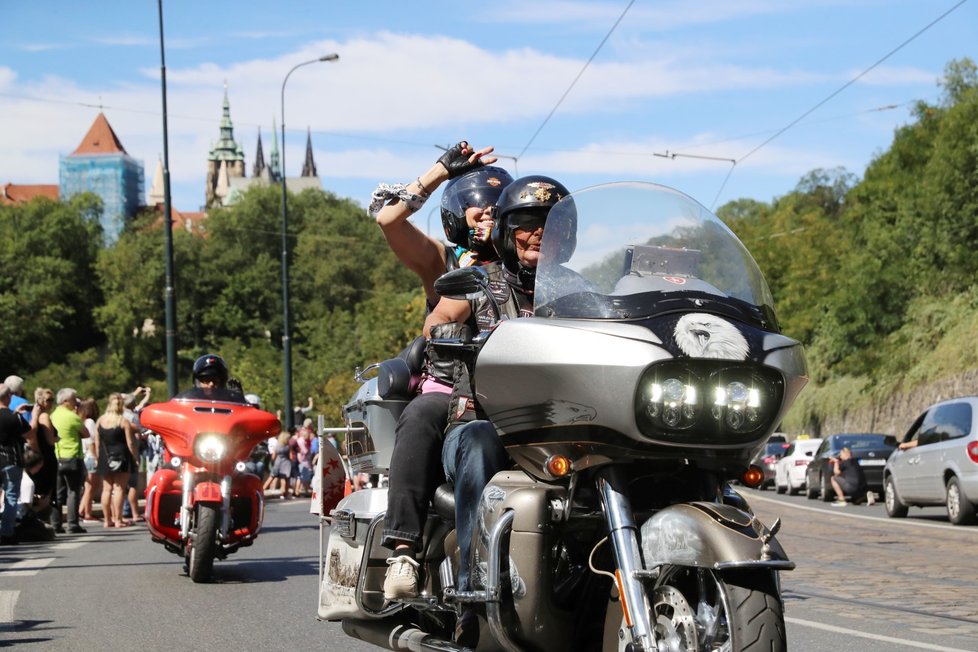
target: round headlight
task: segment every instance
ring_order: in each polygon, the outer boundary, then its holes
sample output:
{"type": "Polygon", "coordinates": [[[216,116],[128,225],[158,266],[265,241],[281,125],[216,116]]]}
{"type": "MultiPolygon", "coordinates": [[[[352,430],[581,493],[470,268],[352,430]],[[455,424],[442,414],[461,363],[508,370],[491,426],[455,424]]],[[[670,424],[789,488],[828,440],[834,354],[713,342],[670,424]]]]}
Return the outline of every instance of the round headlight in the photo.
{"type": "Polygon", "coordinates": [[[216,462],[223,458],[226,452],[226,443],[224,438],[218,435],[208,434],[198,437],[195,443],[195,454],[201,459],[207,462],[216,462]]]}

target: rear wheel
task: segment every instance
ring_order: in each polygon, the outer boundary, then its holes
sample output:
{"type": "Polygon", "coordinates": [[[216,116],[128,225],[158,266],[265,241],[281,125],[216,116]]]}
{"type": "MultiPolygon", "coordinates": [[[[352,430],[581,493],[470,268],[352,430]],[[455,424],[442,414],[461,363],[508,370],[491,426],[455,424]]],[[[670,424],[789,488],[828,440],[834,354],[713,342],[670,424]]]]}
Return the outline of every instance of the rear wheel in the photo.
{"type": "Polygon", "coordinates": [[[794,485],[791,481],[791,477],[790,474],[787,478],[787,487],[786,487],[788,495],[792,495],[793,496],[798,494],[801,489],[799,487],[794,485]]]}
{"type": "Polygon", "coordinates": [[[776,493],[780,494],[784,494],[788,489],[789,488],[783,485],[777,484],[776,485],[776,493]]]}
{"type": "Polygon", "coordinates": [[[651,622],[661,649],[678,652],[685,650],[720,650],[732,652],[779,652],[787,649],[782,600],[778,593],[774,572],[760,569],[720,571],[673,566],[664,568],[650,596],[652,607],[651,622]]]}
{"type": "Polygon", "coordinates": [[[895,485],[891,475],[885,479],[884,486],[884,500],[886,511],[888,516],[894,518],[902,518],[907,516],[908,512],[908,506],[901,501],[896,491],[895,485]]]}
{"type": "Polygon", "coordinates": [[[806,475],[806,485],[805,492],[806,498],[812,500],[816,498],[817,494],[814,483],[809,481],[806,475]]]}
{"type": "Polygon", "coordinates": [[[835,496],[834,491],[830,483],[830,479],[823,474],[820,481],[821,493],[821,500],[825,502],[829,502],[833,500],[835,496]]]}
{"type": "Polygon", "coordinates": [[[958,478],[954,477],[949,479],[946,488],[946,504],[949,520],[956,525],[971,524],[976,521],[976,509],[974,504],[967,498],[962,489],[958,478]]]}
{"type": "Polygon", "coordinates": [[[217,547],[217,533],[220,514],[216,505],[204,503],[198,503],[197,508],[197,514],[195,531],[191,534],[192,540],[190,547],[188,567],[188,574],[195,583],[205,582],[210,579],[217,547]]]}

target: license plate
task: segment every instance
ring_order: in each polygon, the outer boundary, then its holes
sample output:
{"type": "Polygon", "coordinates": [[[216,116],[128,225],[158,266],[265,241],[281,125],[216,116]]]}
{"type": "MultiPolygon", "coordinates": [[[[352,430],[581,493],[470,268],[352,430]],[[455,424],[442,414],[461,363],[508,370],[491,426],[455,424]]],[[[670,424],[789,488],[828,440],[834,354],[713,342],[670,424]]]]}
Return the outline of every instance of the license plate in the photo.
{"type": "Polygon", "coordinates": [[[875,459],[860,459],[859,462],[860,466],[884,466],[887,460],[875,459]]]}

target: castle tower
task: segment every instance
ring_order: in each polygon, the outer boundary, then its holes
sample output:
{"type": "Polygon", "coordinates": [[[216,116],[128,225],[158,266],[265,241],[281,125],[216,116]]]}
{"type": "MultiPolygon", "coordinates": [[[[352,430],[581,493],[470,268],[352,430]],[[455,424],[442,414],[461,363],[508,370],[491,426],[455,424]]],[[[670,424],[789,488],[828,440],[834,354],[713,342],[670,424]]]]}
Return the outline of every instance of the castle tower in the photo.
{"type": "Polygon", "coordinates": [[[114,243],[127,222],[144,204],[144,165],[128,155],[104,114],[100,112],[76,150],[69,155],[60,157],[59,172],[59,193],[62,200],[84,192],[93,192],[101,197],[103,204],[101,223],[106,244],[114,243]]]}
{"type": "Polygon", "coordinates": [[[252,177],[257,178],[262,177],[267,168],[264,157],[261,138],[260,127],[259,127],[258,132],[256,153],[254,166],[253,167],[252,177]]]}
{"type": "Polygon", "coordinates": [[[164,203],[164,179],[162,158],[159,158],[154,174],[153,181],[148,197],[148,206],[157,206],[164,203]]]}
{"type": "Polygon", "coordinates": [[[270,154],[270,167],[271,177],[273,181],[279,181],[281,178],[281,172],[279,162],[279,154],[277,140],[277,133],[274,116],[273,118],[273,142],[270,154]]]}
{"type": "Polygon", "coordinates": [[[234,139],[227,89],[225,84],[222,119],[220,125],[220,138],[210,151],[208,157],[205,191],[205,209],[221,205],[221,198],[217,196],[217,189],[222,166],[226,168],[226,178],[245,178],[245,159],[243,149],[234,139]]]}
{"type": "Polygon", "coordinates": [[[307,139],[305,159],[301,174],[301,177],[318,177],[316,166],[314,161],[311,140],[311,131],[307,126],[307,139]]]}

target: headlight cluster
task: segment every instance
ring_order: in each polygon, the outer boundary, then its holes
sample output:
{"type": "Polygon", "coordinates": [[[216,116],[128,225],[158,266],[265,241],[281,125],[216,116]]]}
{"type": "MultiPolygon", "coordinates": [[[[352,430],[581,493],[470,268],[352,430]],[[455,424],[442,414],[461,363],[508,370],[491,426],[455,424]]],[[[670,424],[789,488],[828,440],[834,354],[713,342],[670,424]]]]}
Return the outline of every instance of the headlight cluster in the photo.
{"type": "Polygon", "coordinates": [[[753,440],[758,432],[769,426],[779,411],[783,395],[783,382],[775,370],[760,366],[712,360],[673,360],[653,365],[643,374],[636,395],[636,417],[639,427],[646,436],[697,444],[732,444],[753,440]]]}
{"type": "Polygon", "coordinates": [[[215,434],[201,434],[196,439],[194,445],[194,452],[197,457],[207,462],[217,462],[223,458],[227,449],[226,441],[223,436],[215,434]]]}

